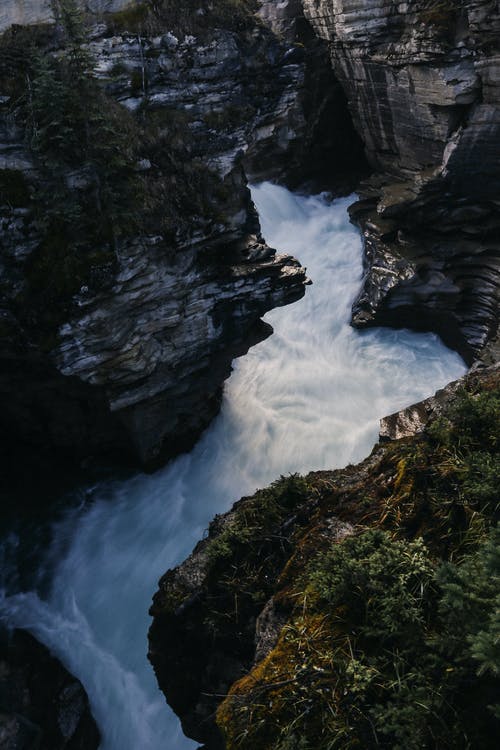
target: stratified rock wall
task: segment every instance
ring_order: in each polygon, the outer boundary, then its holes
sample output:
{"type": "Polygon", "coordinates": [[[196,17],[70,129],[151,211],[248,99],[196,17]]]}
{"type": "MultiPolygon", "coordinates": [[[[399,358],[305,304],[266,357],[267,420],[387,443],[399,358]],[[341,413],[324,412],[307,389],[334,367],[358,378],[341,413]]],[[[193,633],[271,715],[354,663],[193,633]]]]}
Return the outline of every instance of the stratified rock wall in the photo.
{"type": "MultiPolygon", "coordinates": [[[[249,16],[240,30],[200,23],[200,36],[173,32],[155,22],[155,33],[112,14],[104,24],[90,26],[88,47],[102,88],[128,118],[140,123],[147,144],[137,143],[136,171],[144,205],[155,203],[154,214],[139,235],[127,231],[113,243],[112,253],[95,247],[96,261],[91,254],[90,283],[82,282],[60,314],[57,325],[46,331],[43,309],[33,307],[33,286],[53,286],[62,260],[54,255],[53,275],[47,267],[51,251],[34,220],[32,197],[44,189],[44,167],[39,155],[27,149],[25,137],[12,116],[13,96],[6,90],[0,104],[0,164],[3,183],[1,212],[2,374],[0,378],[3,434],[70,457],[109,452],[150,464],[188,448],[218,410],[222,383],[229,374],[232,360],[271,332],[259,319],[268,309],[297,300],[304,292],[305,272],[292,257],[277,254],[263,242],[241,162],[261,164],[260,175],[280,170],[300,139],[306,123],[300,96],[306,81],[302,50],[291,56],[289,43],[281,41],[249,16]],[[171,141],[182,157],[170,155],[171,141]],[[22,198],[11,188],[20,182],[22,198]],[[165,194],[163,215],[159,189],[165,194]],[[40,263],[41,247],[48,258],[40,263]]],[[[64,171],[65,187],[79,195],[93,188],[86,165],[64,171]]],[[[58,55],[59,40],[48,32],[49,48],[58,55]]]]}
{"type": "MultiPolygon", "coordinates": [[[[442,165],[445,148],[462,149],[475,160],[472,176],[484,190],[484,174],[498,175],[500,164],[498,150],[493,148],[498,142],[498,114],[495,110],[499,103],[497,85],[498,3],[490,0],[433,3],[426,0],[415,0],[402,4],[378,0],[370,0],[360,3],[355,0],[304,0],[304,10],[319,35],[329,42],[334,67],[346,90],[356,124],[363,138],[369,160],[377,169],[398,177],[413,176],[416,171],[442,165]],[[481,134],[463,140],[462,125],[481,134]]],[[[457,153],[458,172],[462,175],[469,170],[457,153]]]]}
{"type": "Polygon", "coordinates": [[[494,336],[498,326],[500,135],[500,14],[497,0],[466,0],[462,2],[418,0],[398,4],[384,0],[303,0],[305,14],[321,38],[328,42],[334,69],[346,92],[353,119],[365,145],[367,158],[379,174],[361,191],[367,202],[356,207],[355,217],[364,229],[367,252],[366,282],[352,313],[355,325],[384,324],[436,329],[447,343],[457,348],[470,362],[494,336]]]}

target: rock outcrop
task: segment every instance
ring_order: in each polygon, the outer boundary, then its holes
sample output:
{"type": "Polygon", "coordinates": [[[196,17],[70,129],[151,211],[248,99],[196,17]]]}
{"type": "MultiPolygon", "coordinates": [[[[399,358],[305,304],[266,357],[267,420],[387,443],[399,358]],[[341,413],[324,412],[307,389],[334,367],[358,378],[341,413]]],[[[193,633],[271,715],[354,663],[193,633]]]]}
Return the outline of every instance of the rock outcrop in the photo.
{"type": "Polygon", "coordinates": [[[14,99],[13,79],[34,80],[35,94],[41,74],[26,57],[26,46],[32,42],[59,61],[64,58],[65,33],[60,26],[9,29],[2,38],[1,144],[2,338],[1,414],[3,435],[21,442],[28,449],[59,451],[68,458],[107,453],[136,458],[146,466],[188,447],[218,410],[222,383],[230,372],[232,359],[271,332],[259,319],[268,309],[294,301],[304,293],[305,272],[292,257],[275,254],[262,239],[242,168],[243,156],[261,175],[279,170],[300,139],[306,123],[301,97],[305,84],[304,50],[279,40],[247,11],[212,19],[210,13],[152,17],[132,11],[105,15],[105,23],[89,25],[90,40],[79,47],[93,60],[94,75],[110,113],[106,133],[122,128],[122,140],[96,146],[109,150],[96,166],[87,155],[72,160],[25,146],[33,135],[26,132],[26,99],[14,99]],[[101,180],[112,154],[131,145],[127,166],[108,182],[114,203],[110,241],[93,235],[103,213],[101,180]],[[67,218],[75,203],[77,219],[72,229],[67,218]],[[46,226],[51,215],[57,214],[57,230],[46,226]],[[74,236],[84,214],[86,226],[74,236]],[[122,195],[125,183],[134,195],[122,195]]]}
{"type": "MultiPolygon", "coordinates": [[[[303,531],[318,507],[317,499],[311,497],[309,487],[300,477],[292,476],[280,480],[251,497],[242,499],[226,514],[217,517],[211,522],[207,538],[198,544],[190,557],[176,569],[167,572],[160,581],[151,610],[154,619],[149,634],[149,658],[154,668],[159,684],[172,708],[180,717],[184,732],[190,737],[212,748],[224,747],[214,719],[216,709],[232,684],[250,669],[258,653],[261,659],[273,646],[286,618],[286,611],[272,597],[273,582],[289,556],[292,548],[292,540],[303,531]],[[237,560],[230,546],[234,543],[238,546],[237,556],[250,552],[249,556],[241,561],[247,567],[248,583],[237,591],[230,585],[226,590],[227,572],[237,560]],[[254,550],[250,551],[252,530],[257,524],[259,531],[254,550]],[[243,532],[242,523],[248,527],[243,532]]],[[[334,539],[348,533],[352,527],[330,518],[321,532],[334,539]]]]}
{"type": "MultiPolygon", "coordinates": [[[[277,748],[343,746],[367,730],[361,747],[394,747],[393,729],[419,737],[415,747],[445,747],[457,716],[462,718],[461,739],[470,731],[471,747],[491,746],[489,736],[498,727],[487,707],[486,693],[494,695],[499,683],[486,677],[482,688],[477,682],[477,665],[466,654],[447,656],[443,668],[443,684],[467,665],[467,677],[453,685],[435,717],[448,734],[441,743],[427,728],[428,722],[413,719],[407,706],[415,704],[412,690],[407,704],[400,684],[391,708],[398,718],[389,725],[379,714],[398,679],[405,679],[406,661],[392,684],[365,659],[378,643],[390,651],[396,631],[396,616],[382,626],[383,610],[378,610],[374,622],[367,620],[370,596],[375,596],[376,584],[347,572],[346,590],[353,593],[366,584],[369,592],[355,611],[372,635],[361,641],[359,623],[345,616],[343,605],[333,614],[318,607],[318,593],[309,589],[307,578],[323,558],[369,528],[390,532],[382,541],[384,550],[393,538],[402,540],[401,549],[426,544],[434,559],[454,559],[457,551],[467,556],[497,518],[499,375],[498,366],[477,370],[437,394],[435,398],[381,421],[384,439],[362,463],[344,469],[284,477],[249,498],[244,498],[210,524],[207,537],[200,541],[186,561],[161,577],[151,610],[153,621],[149,635],[149,655],[162,691],[180,718],[185,733],[211,750],[242,748],[265,750],[277,748]],[[366,723],[361,714],[372,706],[357,702],[373,667],[377,687],[366,699],[377,704],[366,723]],[[348,660],[346,673],[341,666],[343,652],[348,660]],[[341,718],[354,707],[344,727],[341,718]],[[474,701],[478,724],[468,701],[474,701]]],[[[410,579],[397,567],[399,591],[410,591],[410,579]]],[[[382,568],[382,592],[390,585],[392,561],[382,568]]],[[[402,639],[401,648],[406,648],[415,631],[411,629],[402,639]]],[[[326,587],[329,578],[312,577],[316,585],[326,587]]],[[[416,643],[420,659],[424,645],[416,643]]]]}
{"type": "Polygon", "coordinates": [[[364,231],[367,269],[364,287],[353,309],[353,323],[359,326],[383,324],[436,330],[448,344],[458,349],[470,363],[496,334],[498,323],[499,255],[498,232],[500,222],[498,195],[500,168],[500,14],[497,0],[465,0],[461,2],[418,0],[398,4],[381,0],[303,0],[304,12],[320,37],[328,43],[335,72],[346,92],[352,116],[376,176],[359,190],[363,199],[352,212],[364,231]]]}
{"type": "Polygon", "coordinates": [[[16,630],[11,633],[0,631],[0,746],[5,750],[98,750],[100,742],[100,734],[92,717],[87,696],[81,683],[64,668],[61,663],[28,633],[21,630],[16,630]]]}
{"type": "MultiPolygon", "coordinates": [[[[453,403],[464,386],[464,378],[451,382],[431,396],[423,400],[381,419],[379,437],[380,441],[391,440],[398,440],[420,434],[425,430],[428,423],[442,416],[453,403]]],[[[494,373],[499,371],[500,365],[497,363],[486,370],[494,377],[494,373]]]]}
{"type": "Polygon", "coordinates": [[[330,67],[327,45],[316,38],[296,3],[190,2],[182,9],[173,4],[102,0],[17,3],[11,0],[0,14],[0,119],[1,363],[0,385],[2,433],[9,438],[7,451],[20,444],[22,456],[41,451],[43,461],[58,453],[69,460],[108,455],[151,466],[189,447],[219,409],[222,382],[230,374],[232,360],[271,332],[259,319],[268,309],[297,300],[304,292],[305,272],[293,258],[277,255],[263,241],[246,182],[270,177],[294,186],[309,181],[350,191],[366,167],[361,142],[352,125],[344,93],[330,67]],[[80,64],[87,79],[77,76],[80,64]]]}
{"type": "Polygon", "coordinates": [[[361,139],[375,176],[363,183],[351,216],[364,229],[367,276],[352,313],[355,326],[382,324],[435,330],[470,362],[485,354],[485,346],[495,339],[498,321],[498,177],[499,169],[498,4],[489,0],[435,4],[422,0],[396,5],[380,0],[308,0],[280,2],[189,2],[182,12],[171,4],[98,0],[78,4],[86,10],[88,40],[84,45],[109,111],[94,140],[96,156],[64,157],[55,167],[39,144],[59,120],[38,124],[33,108],[44,69],[25,52],[32,45],[61,63],[65,54],[64,10],[76,4],[9,1],[0,14],[0,168],[2,267],[2,372],[1,381],[3,434],[15,437],[27,450],[41,446],[73,458],[112,452],[150,464],[189,446],[218,409],[222,383],[234,358],[269,332],[259,321],[265,311],[302,295],[305,274],[292,259],[276,257],[263,243],[246,185],[246,175],[297,185],[311,178],[336,189],[354,186],[345,174],[362,172],[361,139]],[[50,20],[55,14],[58,24],[23,27],[15,23],[50,20]],[[102,134],[121,131],[121,142],[100,143],[102,134]],[[68,252],[67,233],[74,233],[68,252]]]}

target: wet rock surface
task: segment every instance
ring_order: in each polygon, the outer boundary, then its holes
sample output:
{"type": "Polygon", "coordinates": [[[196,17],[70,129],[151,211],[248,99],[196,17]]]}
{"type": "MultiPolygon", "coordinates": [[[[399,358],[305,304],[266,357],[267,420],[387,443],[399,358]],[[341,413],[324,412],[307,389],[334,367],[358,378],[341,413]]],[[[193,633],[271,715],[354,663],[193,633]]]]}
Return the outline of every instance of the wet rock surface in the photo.
{"type": "Polygon", "coordinates": [[[0,634],[0,746],[5,750],[90,750],[99,748],[100,735],[90,710],[87,696],[81,683],[67,671],[53,655],[26,631],[18,630],[9,633],[1,629],[0,634]]]}

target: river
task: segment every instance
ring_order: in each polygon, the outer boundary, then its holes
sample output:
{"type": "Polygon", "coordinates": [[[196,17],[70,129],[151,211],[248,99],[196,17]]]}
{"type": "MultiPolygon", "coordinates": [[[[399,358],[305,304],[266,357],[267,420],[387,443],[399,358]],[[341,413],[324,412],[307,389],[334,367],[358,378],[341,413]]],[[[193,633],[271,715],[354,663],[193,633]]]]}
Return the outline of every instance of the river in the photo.
{"type": "Polygon", "coordinates": [[[349,326],[350,307],[358,290],[363,270],[360,233],[349,223],[346,209],[353,197],[330,202],[322,196],[301,197],[266,182],[252,190],[268,244],[294,254],[306,266],[313,283],[302,300],[266,315],[276,333],[234,363],[234,371],[226,385],[221,413],[192,450],[153,475],[138,474],[124,480],[106,481],[82,489],[86,503],[71,505],[52,530],[53,543],[43,553],[37,580],[50,580],[50,585],[1,596],[0,611],[9,624],[28,628],[54,651],[85,686],[103,736],[102,750],[181,750],[198,747],[181,734],[176,719],[167,707],[146,658],[149,605],[160,575],[184,558],[204,532],[214,514],[227,510],[236,499],[288,472],[339,467],[366,457],[377,438],[379,418],[426,396],[466,371],[464,363],[433,334],[418,334],[403,330],[375,329],[359,332],[349,326]]]}

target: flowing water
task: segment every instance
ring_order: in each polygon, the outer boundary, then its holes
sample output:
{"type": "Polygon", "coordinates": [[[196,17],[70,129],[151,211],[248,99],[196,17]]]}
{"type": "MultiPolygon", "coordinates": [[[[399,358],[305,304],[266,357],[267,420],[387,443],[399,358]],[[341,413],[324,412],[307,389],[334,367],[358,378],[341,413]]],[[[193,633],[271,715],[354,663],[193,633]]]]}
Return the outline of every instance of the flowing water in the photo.
{"type": "Polygon", "coordinates": [[[349,223],[346,211],[350,198],[330,203],[321,197],[298,197],[279,187],[264,184],[252,190],[268,244],[295,254],[306,267],[313,283],[302,300],[265,316],[275,329],[274,335],[235,362],[234,372],[226,385],[222,411],[190,454],[181,457],[154,475],[138,475],[123,481],[105,482],[86,488],[87,502],[79,509],[69,510],[53,531],[53,544],[39,570],[50,573],[50,587],[6,596],[0,604],[3,615],[11,624],[28,628],[48,645],[84,683],[103,735],[102,750],[180,750],[197,747],[180,733],[177,721],[167,707],[146,659],[149,604],[161,573],[187,556],[215,513],[226,511],[235,500],[287,472],[338,467],[365,457],[376,440],[379,418],[429,394],[466,371],[463,362],[434,336],[378,328],[360,333],[348,326],[351,304],[360,284],[362,260],[360,235],[349,223]]]}

